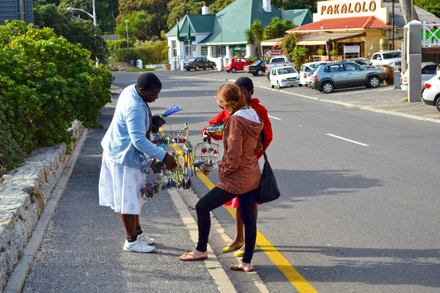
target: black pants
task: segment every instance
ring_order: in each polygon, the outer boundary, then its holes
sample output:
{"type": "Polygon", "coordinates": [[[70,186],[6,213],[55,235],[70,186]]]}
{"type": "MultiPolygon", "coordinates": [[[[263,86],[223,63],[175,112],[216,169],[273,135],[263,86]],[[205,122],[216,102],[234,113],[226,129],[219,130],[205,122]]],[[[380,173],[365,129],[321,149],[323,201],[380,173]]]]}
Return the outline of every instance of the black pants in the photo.
{"type": "MultiPolygon", "coordinates": [[[[233,199],[236,195],[226,191],[215,186],[212,190],[207,193],[204,197],[200,199],[196,205],[199,235],[198,242],[196,249],[203,252],[207,250],[208,237],[209,235],[211,225],[210,212],[211,211],[233,199]]],[[[240,212],[245,228],[245,249],[242,261],[246,263],[250,263],[253,255],[256,238],[256,228],[255,197],[257,190],[252,191],[238,196],[238,200],[240,212]]]]}

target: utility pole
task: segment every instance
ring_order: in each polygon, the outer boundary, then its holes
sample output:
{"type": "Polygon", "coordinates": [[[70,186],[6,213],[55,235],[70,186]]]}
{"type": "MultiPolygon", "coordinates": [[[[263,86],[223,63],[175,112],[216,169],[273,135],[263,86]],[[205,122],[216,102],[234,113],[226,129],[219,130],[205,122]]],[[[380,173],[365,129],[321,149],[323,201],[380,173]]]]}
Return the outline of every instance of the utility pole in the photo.
{"type": "Polygon", "coordinates": [[[20,20],[25,21],[26,21],[25,18],[25,5],[24,1],[26,0],[20,0],[20,20]]]}
{"type": "Polygon", "coordinates": [[[404,18],[406,24],[415,19],[418,20],[418,16],[414,8],[413,0],[399,0],[399,1],[401,8],[402,14],[404,18]]]}

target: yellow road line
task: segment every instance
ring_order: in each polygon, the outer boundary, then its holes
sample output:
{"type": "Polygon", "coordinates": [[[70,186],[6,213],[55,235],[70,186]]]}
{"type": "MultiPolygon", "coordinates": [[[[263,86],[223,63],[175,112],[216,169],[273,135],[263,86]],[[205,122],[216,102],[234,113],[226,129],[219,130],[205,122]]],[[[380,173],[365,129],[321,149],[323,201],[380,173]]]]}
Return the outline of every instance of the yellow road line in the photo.
{"type": "MultiPolygon", "coordinates": [[[[265,237],[262,233],[257,230],[257,244],[260,248],[278,268],[286,277],[293,286],[300,292],[308,293],[315,292],[319,292],[309,283],[308,283],[306,279],[299,274],[299,273],[293,266],[265,237]]],[[[199,178],[205,185],[210,190],[215,187],[211,180],[205,176],[202,172],[197,172],[197,175],[199,178]]],[[[233,208],[229,206],[225,207],[235,220],[235,212],[233,208]]]]}
{"type": "MultiPolygon", "coordinates": [[[[267,240],[263,234],[257,230],[257,236],[256,243],[260,248],[268,257],[278,268],[286,277],[289,281],[298,291],[302,293],[309,293],[318,292],[292,265],[271,243],[269,240],[267,240]]],[[[210,179],[201,172],[197,171],[196,173],[199,178],[209,190],[213,189],[215,186],[210,179]]],[[[181,157],[183,153],[179,147],[175,144],[169,144],[181,157]]],[[[227,210],[231,215],[235,220],[235,213],[234,209],[230,206],[226,206],[227,210]]],[[[162,134],[164,134],[162,130],[162,134]]]]}

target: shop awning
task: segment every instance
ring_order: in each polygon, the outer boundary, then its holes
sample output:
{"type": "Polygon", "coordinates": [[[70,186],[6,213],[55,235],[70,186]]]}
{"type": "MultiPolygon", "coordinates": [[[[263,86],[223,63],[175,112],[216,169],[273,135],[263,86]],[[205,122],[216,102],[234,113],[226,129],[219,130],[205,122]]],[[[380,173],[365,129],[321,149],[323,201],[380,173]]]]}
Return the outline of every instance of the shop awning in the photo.
{"type": "Polygon", "coordinates": [[[365,35],[365,31],[360,33],[316,33],[312,34],[304,35],[302,39],[297,42],[297,45],[311,46],[312,45],[324,45],[329,42],[337,41],[341,40],[348,39],[365,35]]]}
{"type": "Polygon", "coordinates": [[[261,42],[261,45],[267,47],[271,47],[281,44],[281,42],[283,38],[277,38],[275,39],[265,40],[261,42]]]}

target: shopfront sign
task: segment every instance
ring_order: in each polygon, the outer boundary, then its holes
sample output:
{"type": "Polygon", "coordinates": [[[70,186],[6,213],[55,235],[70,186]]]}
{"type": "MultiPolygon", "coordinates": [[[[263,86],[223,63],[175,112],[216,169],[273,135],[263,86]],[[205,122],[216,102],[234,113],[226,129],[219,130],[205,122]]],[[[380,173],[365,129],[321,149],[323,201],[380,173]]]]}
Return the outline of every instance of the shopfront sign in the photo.
{"type": "Polygon", "coordinates": [[[344,54],[358,53],[359,55],[360,51],[360,46],[358,45],[345,45],[344,48],[344,54]]]}
{"type": "Polygon", "coordinates": [[[383,7],[382,6],[382,0],[334,0],[332,1],[328,1],[318,2],[317,13],[314,14],[313,21],[315,22],[323,19],[342,18],[353,17],[370,16],[374,16],[379,19],[388,24],[388,9],[383,7]]]}
{"type": "Polygon", "coordinates": [[[282,51],[280,50],[266,50],[265,49],[264,54],[265,57],[278,56],[282,55],[282,51]]]}

